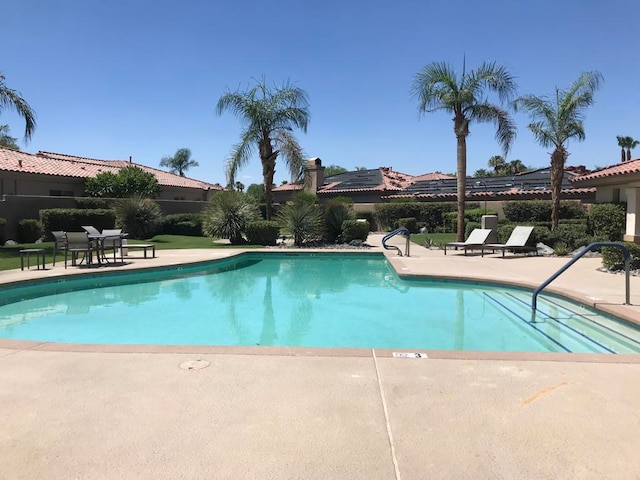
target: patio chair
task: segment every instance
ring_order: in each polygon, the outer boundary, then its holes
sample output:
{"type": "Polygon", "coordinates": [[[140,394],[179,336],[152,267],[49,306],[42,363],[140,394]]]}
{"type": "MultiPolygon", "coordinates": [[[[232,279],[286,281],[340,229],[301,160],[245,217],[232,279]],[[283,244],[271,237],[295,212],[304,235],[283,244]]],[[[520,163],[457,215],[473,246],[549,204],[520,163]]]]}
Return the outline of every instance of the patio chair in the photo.
{"type": "Polygon", "coordinates": [[[72,266],[76,266],[79,253],[83,253],[83,261],[88,265],[92,263],[92,254],[93,246],[86,232],[66,232],[66,238],[67,242],[65,252],[65,268],[67,268],[67,262],[68,254],[71,253],[71,262],[72,266]]]}
{"type": "Polygon", "coordinates": [[[105,229],[101,232],[103,237],[101,244],[101,253],[106,261],[105,254],[105,250],[113,250],[113,254],[114,264],[116,261],[117,256],[116,256],[118,249],[120,252],[120,260],[124,263],[122,248],[122,244],[123,236],[121,229],[105,229]]]}
{"type": "Polygon", "coordinates": [[[467,239],[463,242],[449,242],[444,245],[444,250],[445,256],[447,251],[447,247],[453,247],[457,250],[459,248],[464,248],[464,255],[466,255],[468,250],[481,249],[483,245],[487,242],[489,236],[492,231],[491,229],[481,229],[477,228],[472,231],[467,239]]]}
{"type": "Polygon", "coordinates": [[[52,235],[54,236],[53,253],[53,266],[55,266],[57,253],[60,251],[66,250],[67,244],[66,233],[63,231],[52,231],[52,235]]]}
{"type": "Polygon", "coordinates": [[[83,229],[90,235],[101,235],[100,231],[94,227],[92,226],[82,226],[83,229]]]}
{"type": "Polygon", "coordinates": [[[513,253],[535,251],[536,255],[538,255],[537,247],[530,244],[531,237],[534,227],[532,226],[516,226],[505,244],[487,244],[483,245],[482,250],[491,250],[495,253],[496,250],[502,250],[502,257],[504,258],[506,249],[507,250],[515,252],[513,253]]]}

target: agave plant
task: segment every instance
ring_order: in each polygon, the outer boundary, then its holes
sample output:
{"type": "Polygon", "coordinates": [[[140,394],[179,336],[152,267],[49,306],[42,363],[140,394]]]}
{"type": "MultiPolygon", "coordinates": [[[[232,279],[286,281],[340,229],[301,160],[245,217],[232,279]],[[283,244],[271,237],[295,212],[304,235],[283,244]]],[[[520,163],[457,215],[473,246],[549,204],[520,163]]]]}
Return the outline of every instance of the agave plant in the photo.
{"type": "Polygon", "coordinates": [[[116,201],[113,206],[116,218],[116,226],[129,234],[129,238],[142,239],[150,238],[153,234],[162,217],[162,212],[157,202],[151,199],[140,196],[131,196],[133,197],[123,198],[116,201]]]}
{"type": "Polygon", "coordinates": [[[293,237],[295,246],[301,246],[308,242],[320,240],[323,234],[322,221],[322,214],[317,204],[305,202],[292,202],[285,206],[278,215],[278,219],[285,234],[293,237]]]}
{"type": "Polygon", "coordinates": [[[206,208],[203,213],[203,233],[208,236],[214,238],[224,238],[229,239],[232,244],[238,244],[243,243],[243,239],[242,234],[245,230],[248,224],[258,219],[259,215],[258,206],[251,197],[238,191],[231,191],[227,190],[215,194],[206,208]]]}

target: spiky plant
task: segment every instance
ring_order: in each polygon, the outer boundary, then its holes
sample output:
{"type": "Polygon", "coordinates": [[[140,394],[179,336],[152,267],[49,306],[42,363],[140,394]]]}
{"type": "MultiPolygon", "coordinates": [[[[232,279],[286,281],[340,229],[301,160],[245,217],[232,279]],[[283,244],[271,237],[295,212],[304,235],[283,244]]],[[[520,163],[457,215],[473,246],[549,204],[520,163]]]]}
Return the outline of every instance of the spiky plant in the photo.
{"type": "Polygon", "coordinates": [[[151,199],[140,196],[133,196],[115,201],[113,206],[116,218],[116,226],[129,234],[129,238],[142,239],[150,238],[154,233],[162,217],[162,212],[157,202],[151,199]]]}
{"type": "Polygon", "coordinates": [[[302,201],[300,202],[291,202],[284,206],[277,217],[281,225],[282,230],[285,234],[293,237],[295,246],[302,246],[306,243],[321,240],[323,231],[322,224],[322,214],[317,204],[302,201]]]}
{"type": "Polygon", "coordinates": [[[226,190],[214,194],[208,205],[205,209],[202,216],[203,220],[203,233],[208,236],[214,238],[222,238],[229,239],[232,244],[238,244],[243,243],[243,239],[242,235],[249,223],[259,219],[259,210],[257,205],[252,198],[242,192],[226,190]]]}

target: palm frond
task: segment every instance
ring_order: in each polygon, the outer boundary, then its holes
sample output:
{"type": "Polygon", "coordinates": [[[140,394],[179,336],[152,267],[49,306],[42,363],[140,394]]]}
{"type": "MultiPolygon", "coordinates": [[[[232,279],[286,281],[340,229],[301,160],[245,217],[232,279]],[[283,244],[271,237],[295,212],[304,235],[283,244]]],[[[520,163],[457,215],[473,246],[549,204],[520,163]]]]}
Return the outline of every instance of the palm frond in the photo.
{"type": "Polygon", "coordinates": [[[298,176],[304,164],[304,153],[302,148],[294,137],[289,131],[283,130],[279,130],[275,133],[274,140],[275,146],[276,146],[285,162],[292,178],[298,176]]]}
{"type": "Polygon", "coordinates": [[[459,90],[456,74],[448,64],[440,62],[435,62],[425,66],[415,77],[411,91],[413,97],[419,101],[419,112],[429,112],[437,110],[448,110],[453,111],[455,99],[459,90]]]}
{"type": "Polygon", "coordinates": [[[247,164],[253,152],[257,139],[254,131],[247,131],[242,135],[241,142],[235,145],[227,160],[225,171],[228,184],[232,184],[235,183],[235,178],[239,169],[247,164]]]}
{"type": "Polygon", "coordinates": [[[495,138],[501,146],[505,155],[506,156],[516,136],[517,128],[514,122],[506,110],[487,102],[474,105],[470,113],[470,119],[483,123],[493,123],[496,127],[496,133],[495,138]]]}
{"type": "Polygon", "coordinates": [[[4,82],[4,76],[0,75],[0,112],[3,107],[7,107],[18,113],[25,121],[25,128],[24,139],[27,141],[31,139],[36,127],[36,115],[28,103],[21,97],[20,93],[7,87],[4,82]]]}

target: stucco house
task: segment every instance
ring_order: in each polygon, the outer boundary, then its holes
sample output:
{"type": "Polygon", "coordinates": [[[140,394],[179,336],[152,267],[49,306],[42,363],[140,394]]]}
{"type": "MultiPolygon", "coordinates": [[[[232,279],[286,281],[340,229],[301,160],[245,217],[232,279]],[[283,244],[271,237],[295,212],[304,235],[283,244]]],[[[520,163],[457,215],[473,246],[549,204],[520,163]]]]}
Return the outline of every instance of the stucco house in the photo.
{"type": "MultiPolygon", "coordinates": [[[[372,211],[375,204],[387,202],[393,199],[413,199],[424,202],[440,202],[457,201],[457,180],[455,176],[434,172],[415,176],[394,171],[391,167],[346,172],[325,178],[321,158],[311,158],[306,165],[308,179],[306,184],[286,184],[273,189],[275,203],[284,203],[294,192],[303,190],[317,195],[322,202],[338,196],[345,196],[353,199],[355,211],[372,211]]],[[[498,211],[502,216],[502,202],[507,201],[540,199],[547,200],[551,199],[550,168],[545,168],[509,176],[497,176],[467,179],[467,193],[466,197],[468,201],[481,202],[488,208],[498,211]]],[[[581,167],[567,167],[564,172],[561,194],[561,200],[576,200],[586,204],[594,202],[596,189],[592,187],[580,187],[572,184],[572,180],[586,171],[581,167]]]]}
{"type": "Polygon", "coordinates": [[[640,159],[635,159],[627,162],[620,163],[600,169],[590,173],[576,177],[572,180],[572,184],[577,187],[584,187],[595,188],[595,203],[626,202],[626,226],[623,240],[632,242],[640,243],[640,159]]]}
{"type": "Polygon", "coordinates": [[[15,237],[18,220],[29,218],[39,218],[39,210],[45,208],[75,208],[74,197],[84,197],[84,185],[85,179],[104,172],[116,173],[122,168],[133,165],[156,176],[160,188],[156,199],[165,213],[177,213],[198,212],[210,198],[212,193],[224,189],[219,185],[181,176],[133,162],[132,160],[102,160],[41,151],[36,154],[31,154],[0,147],[0,218],[5,218],[7,222],[5,234],[9,238],[15,237]]]}

